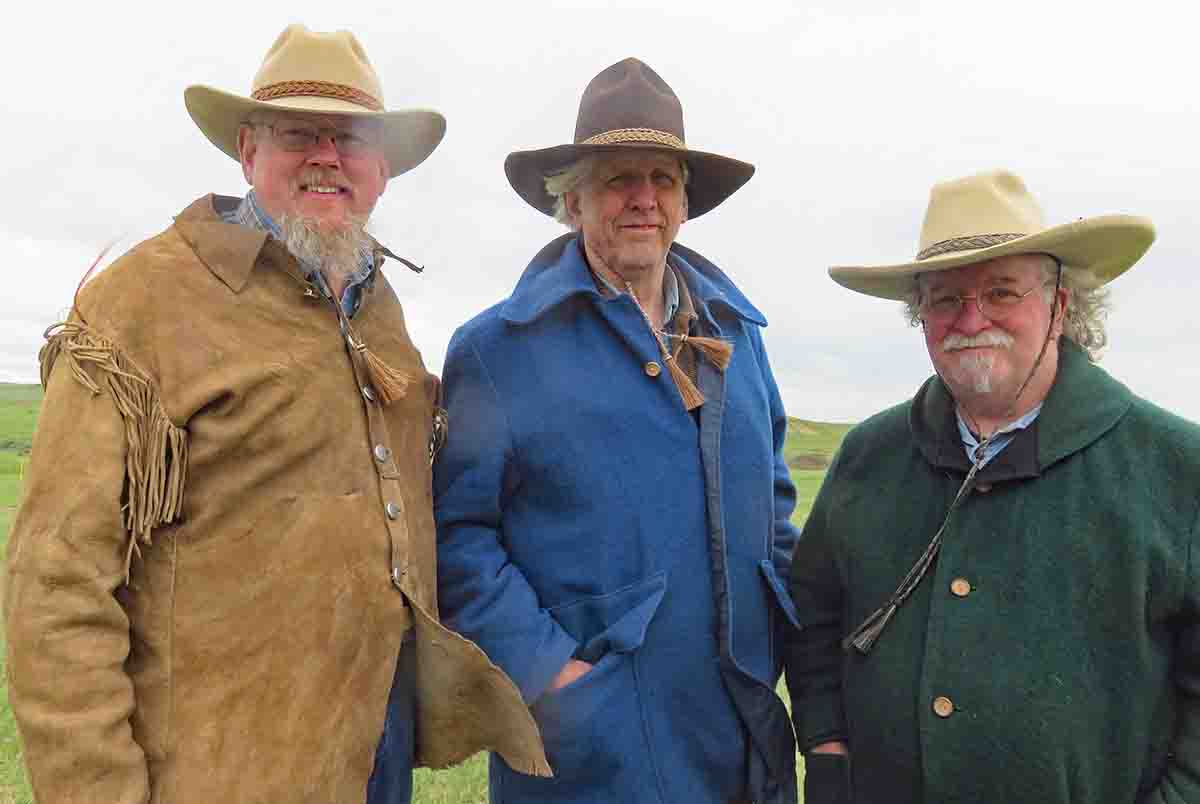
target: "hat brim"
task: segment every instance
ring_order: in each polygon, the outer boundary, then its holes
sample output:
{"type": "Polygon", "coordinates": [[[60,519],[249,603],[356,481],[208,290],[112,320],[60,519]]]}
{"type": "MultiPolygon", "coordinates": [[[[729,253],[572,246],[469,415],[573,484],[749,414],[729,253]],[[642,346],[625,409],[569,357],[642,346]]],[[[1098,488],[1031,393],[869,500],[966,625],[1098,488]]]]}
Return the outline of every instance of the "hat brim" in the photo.
{"type": "Polygon", "coordinates": [[[1051,254],[1068,267],[1090,272],[1097,287],[1111,281],[1131,267],[1143,256],[1155,239],[1155,230],[1149,218],[1127,215],[1107,215],[1078,220],[989,247],[940,255],[923,260],[883,266],[835,266],[829,269],[830,276],[845,288],[867,295],[892,300],[905,300],[913,289],[916,275],[951,269],[1010,255],[1029,253],[1051,254]]]}
{"type": "Polygon", "coordinates": [[[553,216],[555,200],[545,189],[545,178],[564,169],[582,157],[596,153],[630,151],[656,151],[673,155],[688,162],[690,176],[687,190],[688,219],[694,219],[718,206],[751,178],[755,170],[753,165],[728,157],[701,151],[672,148],[650,143],[624,143],[603,145],[582,145],[570,144],[535,150],[513,152],[505,159],[505,173],[511,185],[518,195],[540,212],[553,216]]]}
{"type": "Polygon", "coordinates": [[[206,137],[219,149],[233,159],[240,161],[237,142],[239,128],[256,112],[295,112],[345,115],[379,120],[383,126],[383,150],[389,166],[389,176],[394,177],[411,170],[425,160],[436,148],[443,138],[446,127],[445,117],[434,110],[414,109],[374,112],[347,101],[324,97],[300,96],[281,98],[270,101],[259,101],[202,85],[192,85],[185,90],[184,99],[189,114],[206,137]]]}

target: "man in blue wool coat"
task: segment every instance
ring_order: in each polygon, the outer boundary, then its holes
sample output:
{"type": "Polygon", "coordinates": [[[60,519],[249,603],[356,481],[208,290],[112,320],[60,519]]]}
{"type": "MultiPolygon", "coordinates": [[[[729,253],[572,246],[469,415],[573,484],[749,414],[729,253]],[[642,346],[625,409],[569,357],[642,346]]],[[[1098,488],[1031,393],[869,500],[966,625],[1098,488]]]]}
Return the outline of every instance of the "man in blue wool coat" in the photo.
{"type": "Polygon", "coordinates": [[[522,776],[493,754],[490,769],[492,802],[715,803],[797,801],[794,740],[784,705],[774,691],[794,615],[786,589],[792,547],[794,492],[782,455],[786,418],[760,336],[766,320],[721,270],[700,255],[673,242],[681,223],[715,208],[752,176],[753,165],[685,146],[680,103],[671,88],[643,62],[629,58],[600,72],[583,92],[573,144],[511,154],[504,165],[511,184],[523,200],[571,229],[534,255],[511,296],[459,328],[449,347],[443,374],[450,435],[435,467],[435,509],[439,538],[439,592],[442,617],[479,645],[517,683],[541,728],[554,778],[522,776]]]}

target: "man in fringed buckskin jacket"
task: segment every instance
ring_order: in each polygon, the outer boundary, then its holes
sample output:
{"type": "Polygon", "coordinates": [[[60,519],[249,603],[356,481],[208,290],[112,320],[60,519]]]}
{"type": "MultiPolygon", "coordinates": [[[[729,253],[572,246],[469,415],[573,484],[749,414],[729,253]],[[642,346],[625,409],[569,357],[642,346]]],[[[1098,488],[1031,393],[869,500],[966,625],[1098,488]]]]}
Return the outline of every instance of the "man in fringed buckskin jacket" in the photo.
{"type": "Polygon", "coordinates": [[[830,468],[797,547],[790,586],[802,627],[787,669],[798,736],[807,759],[806,804],[1038,802],[1042,804],[1181,804],[1200,801],[1200,428],[1138,397],[1093,362],[1104,341],[1105,285],[1139,261],[1155,237],[1148,219],[1110,214],[1048,227],[1024,182],[1008,171],[995,171],[939,184],[932,191],[917,257],[892,265],[833,268],[833,279],[858,293],[905,302],[910,320],[919,324],[935,371],[911,400],[868,419],[849,433],[830,468]]]}
{"type": "Polygon", "coordinates": [[[241,165],[252,189],[243,199],[206,196],[186,208],[167,231],[137,246],[81,289],[68,321],[55,329],[42,353],[44,406],[9,548],[5,597],[10,695],[35,796],[40,803],[407,802],[413,764],[442,767],[490,747],[523,773],[548,773],[537,730],[515,687],[474,645],[439,626],[430,464],[444,422],[437,409],[437,385],[407,335],[399,302],[379,266],[392,254],[364,233],[364,223],[389,179],[412,169],[432,152],[445,132],[442,115],[424,110],[386,111],[378,79],[358,41],[347,32],[321,34],[292,25],[270,49],[247,98],[196,85],[185,92],[187,108],[206,137],[241,165]],[[379,750],[391,772],[372,777],[379,750]]]}

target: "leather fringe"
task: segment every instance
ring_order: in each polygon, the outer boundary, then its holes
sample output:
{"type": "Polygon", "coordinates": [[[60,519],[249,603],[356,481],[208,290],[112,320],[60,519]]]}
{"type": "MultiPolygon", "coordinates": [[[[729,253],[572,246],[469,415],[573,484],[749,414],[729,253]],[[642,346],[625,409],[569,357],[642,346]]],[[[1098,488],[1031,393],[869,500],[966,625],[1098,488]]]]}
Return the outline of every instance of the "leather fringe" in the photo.
{"type": "Polygon", "coordinates": [[[151,545],[153,528],[181,519],[188,458],[188,432],[170,421],[152,384],[108,339],[75,320],[51,326],[46,333],[47,342],[39,354],[42,385],[47,386],[54,363],[65,357],[75,379],[95,395],[106,389],[123,419],[126,433],[126,487],[123,505],[124,525],[129,537],[125,566],[125,583],[129,584],[133,557],[141,554],[140,545],[151,545]],[[100,372],[99,382],[87,368],[100,372]]]}

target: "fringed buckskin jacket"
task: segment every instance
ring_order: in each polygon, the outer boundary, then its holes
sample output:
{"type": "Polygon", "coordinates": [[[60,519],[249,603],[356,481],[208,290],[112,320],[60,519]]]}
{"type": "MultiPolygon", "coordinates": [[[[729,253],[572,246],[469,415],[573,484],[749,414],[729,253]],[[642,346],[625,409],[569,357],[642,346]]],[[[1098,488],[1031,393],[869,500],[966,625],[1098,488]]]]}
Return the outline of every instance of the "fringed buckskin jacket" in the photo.
{"type": "Polygon", "coordinates": [[[439,625],[429,463],[437,387],[407,335],[399,302],[382,274],[373,282],[352,322],[339,322],[336,304],[308,284],[293,257],[261,231],[220,222],[211,195],[192,204],[167,231],[136,247],[83,288],[68,323],[54,332],[41,358],[46,395],[9,551],[5,604],[10,694],[35,795],[41,803],[362,802],[379,739],[401,639],[414,627],[417,659],[417,764],[442,768],[487,747],[528,773],[548,773],[537,729],[515,686],[477,647],[439,625]],[[371,362],[387,364],[402,393],[381,395],[371,362]]]}

